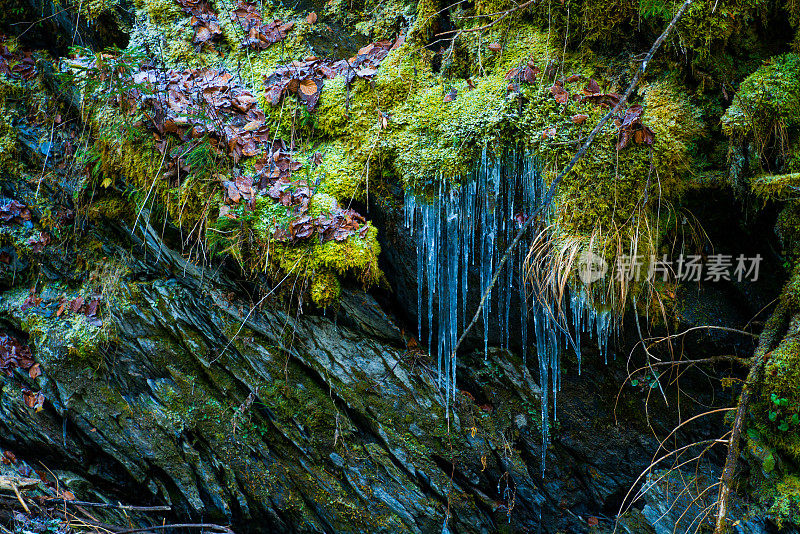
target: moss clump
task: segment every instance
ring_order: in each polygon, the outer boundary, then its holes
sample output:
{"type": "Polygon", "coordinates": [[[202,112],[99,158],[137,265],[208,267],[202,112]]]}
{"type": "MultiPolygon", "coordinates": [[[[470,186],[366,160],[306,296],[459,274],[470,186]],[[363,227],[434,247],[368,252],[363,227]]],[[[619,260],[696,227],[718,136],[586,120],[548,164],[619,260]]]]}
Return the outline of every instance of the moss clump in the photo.
{"type": "Polygon", "coordinates": [[[773,58],[744,80],[732,103],[722,117],[722,128],[731,140],[730,158],[733,164],[731,175],[734,185],[742,189],[747,189],[747,180],[752,176],[767,175],[752,185],[756,193],[769,197],[773,196],[790,177],[772,177],[777,174],[800,172],[800,162],[798,153],[800,126],[800,55],[790,53],[773,58]]]}
{"type": "MultiPolygon", "coordinates": [[[[777,455],[784,457],[787,461],[785,472],[791,474],[797,470],[791,466],[800,465],[800,436],[797,431],[800,426],[800,389],[796,388],[800,377],[800,324],[797,320],[797,314],[800,310],[800,268],[796,267],[793,276],[784,288],[778,306],[788,317],[794,317],[788,323],[788,327],[781,340],[775,348],[766,354],[767,361],[765,366],[763,383],[751,413],[754,427],[758,430],[761,440],[765,445],[774,449],[777,455]]],[[[775,336],[774,331],[767,332],[765,326],[765,331],[762,335],[775,336]]]]}
{"type": "Polygon", "coordinates": [[[330,273],[316,273],[312,276],[310,294],[313,301],[319,306],[326,307],[334,303],[339,297],[341,290],[341,286],[336,276],[330,273]]]}
{"type": "Polygon", "coordinates": [[[88,0],[79,3],[81,15],[87,18],[88,20],[93,21],[103,15],[114,11],[119,6],[119,0],[88,0]]]}
{"type": "Polygon", "coordinates": [[[723,131],[732,138],[749,140],[755,142],[761,148],[765,147],[771,136],[772,131],[778,126],[785,128],[792,128],[800,125],[800,55],[791,53],[773,58],[745,79],[741,84],[733,102],[722,117],[723,131]]]}
{"type": "Polygon", "coordinates": [[[768,512],[775,520],[778,528],[783,528],[786,523],[795,525],[800,523],[800,478],[792,475],[787,475],[776,485],[773,492],[774,496],[774,500],[768,512]]]}
{"type": "Polygon", "coordinates": [[[380,249],[377,239],[377,229],[370,225],[364,237],[352,235],[343,241],[327,241],[323,243],[315,237],[310,238],[311,244],[302,243],[297,245],[278,243],[273,244],[270,254],[270,261],[284,272],[290,272],[311,282],[311,296],[316,304],[323,307],[329,306],[340,293],[340,284],[337,276],[354,275],[363,285],[373,285],[379,283],[383,276],[378,264],[380,249]]]}

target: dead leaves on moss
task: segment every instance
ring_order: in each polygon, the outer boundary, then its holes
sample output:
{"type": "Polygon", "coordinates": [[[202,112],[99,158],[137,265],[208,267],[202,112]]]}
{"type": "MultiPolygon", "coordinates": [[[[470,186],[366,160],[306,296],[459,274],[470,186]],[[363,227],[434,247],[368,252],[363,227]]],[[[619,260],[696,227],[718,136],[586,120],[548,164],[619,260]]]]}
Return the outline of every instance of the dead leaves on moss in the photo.
{"type": "Polygon", "coordinates": [[[10,201],[0,204],[0,224],[9,224],[20,223],[31,220],[31,212],[27,207],[16,200],[10,200],[10,201]]]}
{"type": "Polygon", "coordinates": [[[523,83],[533,84],[536,80],[539,74],[541,74],[541,69],[535,65],[534,60],[529,60],[526,64],[519,67],[515,67],[509,70],[505,75],[505,79],[511,81],[515,81],[519,83],[523,83]]]}
{"type": "Polygon", "coordinates": [[[35,378],[41,374],[41,370],[34,360],[29,346],[18,339],[7,334],[4,334],[0,336],[0,371],[8,376],[12,375],[14,370],[18,368],[29,372],[31,378],[35,378]],[[35,367],[37,368],[31,373],[30,370],[35,367]]]}
{"type": "Polygon", "coordinates": [[[38,235],[30,237],[25,243],[30,246],[32,251],[36,253],[42,252],[46,246],[50,243],[51,239],[50,235],[45,232],[39,232],[38,235]]]}
{"type": "MultiPolygon", "coordinates": [[[[29,346],[15,337],[3,333],[0,337],[0,372],[9,377],[13,375],[15,369],[19,369],[27,372],[28,376],[33,380],[41,376],[42,372],[39,364],[35,362],[29,346]]],[[[39,391],[34,391],[28,388],[22,388],[22,398],[26,406],[37,411],[41,411],[46,400],[44,394],[39,391]]]]}
{"type": "MultiPolygon", "coordinates": [[[[288,226],[277,231],[276,238],[285,242],[293,242],[319,235],[322,240],[343,240],[355,233],[364,236],[368,228],[362,216],[351,210],[342,210],[337,206],[328,216],[312,218],[307,212],[311,193],[292,181],[292,173],[301,169],[302,164],[293,158],[294,147],[288,147],[283,140],[274,138],[266,124],[266,117],[255,95],[237,84],[231,73],[209,69],[194,69],[182,71],[143,68],[133,73],[133,88],[127,95],[128,102],[137,104],[145,118],[138,124],[151,130],[155,138],[155,147],[163,155],[162,176],[173,187],[181,186],[181,176],[187,176],[192,170],[187,156],[202,143],[208,143],[213,152],[221,156],[230,156],[235,164],[243,157],[258,157],[254,164],[255,175],[245,175],[234,168],[231,178],[214,175],[224,192],[225,205],[220,210],[220,216],[235,219],[237,215],[230,206],[240,204],[252,210],[258,196],[262,195],[293,209],[295,217],[288,226]],[[170,139],[179,139],[179,144],[171,147],[170,139]]],[[[377,67],[393,48],[403,43],[401,38],[393,44],[386,41],[371,44],[361,49],[356,56],[348,60],[332,61],[311,58],[280,67],[267,78],[267,96],[276,105],[288,94],[293,94],[312,111],[316,106],[323,87],[323,80],[342,75],[350,82],[357,78],[370,79],[377,71],[377,67]]],[[[261,17],[247,3],[240,3],[239,18],[259,22],[261,17]]],[[[204,4],[190,0],[180,0],[186,3],[188,10],[204,4]]],[[[322,160],[320,154],[314,158],[316,165],[322,160]]]]}
{"type": "Polygon", "coordinates": [[[285,23],[280,20],[275,20],[267,24],[263,24],[262,17],[258,6],[254,3],[240,0],[236,8],[231,14],[231,18],[240,25],[245,34],[241,46],[246,48],[247,47],[257,50],[263,50],[274,44],[283,40],[287,37],[288,32],[293,28],[294,22],[289,22],[285,23]]]}
{"type": "Polygon", "coordinates": [[[357,78],[370,79],[376,74],[381,61],[388,55],[389,51],[399,46],[402,42],[400,37],[393,45],[390,41],[380,41],[361,48],[355,56],[347,60],[323,60],[312,56],[303,61],[296,61],[279,67],[265,79],[265,84],[268,101],[274,106],[278,106],[286,95],[293,94],[312,111],[318,103],[325,80],[344,75],[348,86],[357,78]]]}
{"type": "Polygon", "coordinates": [[[332,240],[343,241],[352,235],[357,234],[362,237],[366,237],[369,226],[361,215],[350,209],[342,209],[337,203],[332,206],[330,213],[314,217],[308,214],[312,192],[305,181],[300,181],[293,183],[281,180],[274,183],[268,191],[268,195],[275,201],[288,208],[292,208],[296,216],[289,224],[287,228],[277,227],[274,236],[279,241],[289,243],[307,239],[316,235],[322,243],[332,240]]]}
{"type": "MultiPolygon", "coordinates": [[[[207,138],[218,153],[229,153],[235,162],[244,157],[258,155],[272,141],[265,123],[265,114],[257,107],[257,98],[249,91],[235,84],[230,73],[207,69],[194,69],[185,71],[171,71],[143,70],[134,74],[134,81],[137,85],[144,84],[149,87],[150,91],[136,95],[142,108],[146,110],[151,120],[149,125],[160,137],[161,142],[168,133],[179,137],[183,143],[192,143],[201,138],[207,138]]],[[[171,153],[173,161],[188,152],[193,147],[189,146],[171,153]]],[[[166,142],[156,144],[163,155],[166,149],[166,142]]],[[[175,170],[183,168],[186,164],[179,164],[175,170]]]]}
{"type": "Polygon", "coordinates": [[[35,61],[30,52],[11,53],[7,46],[4,43],[6,37],[0,34],[0,75],[19,78],[28,81],[35,77],[36,73],[35,61]]]}
{"type": "Polygon", "coordinates": [[[653,131],[642,123],[641,116],[644,108],[640,105],[632,105],[626,111],[622,119],[616,119],[616,123],[619,129],[619,136],[617,144],[617,149],[623,149],[632,141],[637,144],[653,145],[655,136],[653,131]]]}
{"type": "Polygon", "coordinates": [[[200,46],[213,40],[222,35],[222,31],[220,25],[217,15],[206,0],[176,0],[179,5],[188,13],[192,14],[191,25],[194,31],[193,44],[200,46]]]}
{"type": "MultiPolygon", "coordinates": [[[[556,80],[550,90],[553,97],[559,104],[565,105],[571,98],[576,101],[589,103],[595,106],[610,109],[618,105],[622,97],[619,93],[611,92],[603,92],[596,79],[590,79],[580,93],[570,94],[564,84],[569,83],[574,83],[584,78],[580,75],[572,75],[560,80],[556,80]]],[[[632,142],[636,144],[644,144],[650,146],[654,143],[655,135],[653,131],[642,122],[643,107],[637,104],[629,106],[621,116],[615,117],[615,123],[618,129],[618,140],[616,146],[618,150],[624,149],[632,142]]],[[[576,114],[570,117],[573,124],[583,124],[588,118],[588,114],[576,114]]]]}
{"type": "Polygon", "coordinates": [[[102,320],[98,314],[100,306],[100,297],[97,295],[91,295],[88,300],[81,296],[68,300],[63,297],[59,300],[59,307],[56,313],[57,317],[61,317],[67,312],[74,314],[80,314],[84,315],[88,324],[97,327],[102,326],[102,320]]]}

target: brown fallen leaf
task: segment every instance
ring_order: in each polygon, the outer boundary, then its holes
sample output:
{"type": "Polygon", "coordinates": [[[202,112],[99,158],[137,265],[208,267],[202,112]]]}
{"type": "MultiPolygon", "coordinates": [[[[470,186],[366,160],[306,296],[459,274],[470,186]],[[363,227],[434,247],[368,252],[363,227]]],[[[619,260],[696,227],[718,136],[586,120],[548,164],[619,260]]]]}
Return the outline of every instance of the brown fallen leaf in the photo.
{"type": "Polygon", "coordinates": [[[488,45],[489,50],[493,51],[494,52],[499,52],[502,48],[503,47],[499,44],[501,43],[493,42],[488,45]]]}
{"type": "Polygon", "coordinates": [[[28,370],[30,378],[32,379],[36,379],[37,377],[41,376],[41,371],[40,364],[36,363],[28,370]]]}
{"type": "Polygon", "coordinates": [[[550,90],[555,99],[558,103],[565,104],[569,101],[569,94],[562,86],[557,83],[552,86],[550,90]]]}
{"type": "Polygon", "coordinates": [[[458,96],[457,89],[453,88],[444,96],[443,102],[446,103],[454,101],[457,97],[458,96]]]}
{"type": "Polygon", "coordinates": [[[317,91],[317,85],[315,81],[309,78],[301,81],[299,88],[302,93],[308,96],[314,95],[317,91]]]}
{"type": "Polygon", "coordinates": [[[601,93],[601,89],[598,84],[596,80],[592,77],[583,91],[587,95],[591,95],[601,93]]]}
{"type": "Polygon", "coordinates": [[[22,390],[23,400],[26,406],[39,412],[43,409],[43,405],[45,401],[45,397],[43,393],[39,392],[35,392],[27,388],[22,390]]]}
{"type": "Polygon", "coordinates": [[[572,115],[571,119],[573,123],[577,124],[581,124],[585,122],[588,118],[588,115],[584,114],[577,114],[573,116],[572,115]]]}
{"type": "Polygon", "coordinates": [[[317,20],[317,14],[314,12],[312,12],[307,15],[306,19],[309,24],[314,24],[317,20]]]}
{"type": "Polygon", "coordinates": [[[254,120],[249,122],[242,128],[246,131],[254,131],[259,129],[264,125],[264,121],[262,120],[254,120]]]}

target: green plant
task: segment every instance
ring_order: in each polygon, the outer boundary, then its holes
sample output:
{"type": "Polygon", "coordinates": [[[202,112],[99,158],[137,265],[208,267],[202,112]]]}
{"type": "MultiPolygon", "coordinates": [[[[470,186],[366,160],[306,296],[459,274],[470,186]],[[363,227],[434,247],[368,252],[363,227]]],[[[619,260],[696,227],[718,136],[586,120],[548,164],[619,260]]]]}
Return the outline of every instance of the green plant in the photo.
{"type": "Polygon", "coordinates": [[[779,397],[776,393],[772,393],[770,398],[772,406],[768,413],[768,420],[773,423],[778,424],[777,428],[782,432],[787,432],[790,428],[800,424],[800,414],[796,411],[793,413],[785,409],[789,407],[789,402],[787,398],[779,397]]]}
{"type": "Polygon", "coordinates": [[[140,53],[129,49],[123,50],[115,46],[108,48],[101,52],[95,52],[86,47],[74,46],[70,48],[71,55],[77,58],[70,63],[70,68],[59,75],[62,89],[69,90],[75,86],[83,92],[85,97],[91,95],[103,99],[106,103],[111,102],[117,103],[124,114],[133,109],[130,96],[133,89],[145,94],[153,94],[152,89],[147,81],[137,82],[133,75],[147,60],[146,56],[140,53]]]}
{"type": "Polygon", "coordinates": [[[661,0],[639,0],[639,12],[641,16],[647,19],[653,19],[670,20],[671,16],[672,16],[670,4],[661,0]]]}

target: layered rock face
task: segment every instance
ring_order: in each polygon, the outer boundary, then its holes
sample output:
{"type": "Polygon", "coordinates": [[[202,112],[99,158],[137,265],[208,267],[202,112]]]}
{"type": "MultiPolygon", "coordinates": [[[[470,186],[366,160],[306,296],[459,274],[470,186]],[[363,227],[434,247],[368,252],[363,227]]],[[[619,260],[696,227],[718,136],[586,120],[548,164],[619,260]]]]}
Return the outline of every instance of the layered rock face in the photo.
{"type": "MultiPolygon", "coordinates": [[[[737,41],[730,27],[706,44],[679,40],[695,66],[710,69],[708,93],[669,71],[674,47],[617,124],[609,123],[579,169],[567,178],[535,237],[547,261],[530,263],[518,252],[512,263],[571,278],[559,287],[582,297],[581,306],[612,319],[602,348],[586,337],[542,361],[542,326],[518,327],[530,278],[508,270],[487,310],[489,317],[461,345],[448,389],[435,348],[445,333],[453,336],[442,360],[475,309],[500,256],[531,207],[518,186],[535,174],[538,196],[598,119],[618,101],[631,68],[611,62],[605,72],[581,44],[567,40],[573,15],[566,11],[544,26],[542,10],[524,11],[476,32],[470,17],[494,19],[513,6],[478,3],[463,9],[428,2],[417,4],[259,6],[247,3],[159,0],[91,2],[64,7],[32,0],[14,11],[20,17],[44,15],[27,36],[5,21],[0,73],[0,324],[0,447],[11,454],[0,474],[46,469],[79,500],[170,506],[174,522],[229,524],[235,532],[639,532],[689,531],[710,524],[728,425],[724,411],[735,403],[743,373],[737,361],[752,355],[764,310],[771,310],[792,263],[794,151],[777,154],[776,145],[795,147],[796,58],[789,53],[752,74],[735,104],[728,107],[729,79],[789,44],[790,38],[737,41]],[[637,250],[659,255],[671,246],[696,247],[707,256],[716,246],[765,257],[759,283],[613,285],[604,297],[578,285],[569,258],[590,249],[607,258],[637,250]],[[423,273],[460,250],[439,254],[439,235],[410,233],[402,204],[444,205],[449,190],[465,191],[480,172],[497,175],[496,198],[476,187],[473,194],[499,217],[464,226],[488,248],[482,261],[455,265],[447,292],[423,273]],[[763,85],[782,98],[780,124],[753,126],[748,110],[766,104],[752,96],[763,85]],[[713,63],[720,51],[754,56],[736,69],[713,63]],[[452,31],[465,39],[435,51],[436,36],[452,31]],[[742,192],[751,190],[767,208],[742,207],[742,192]],[[463,312],[439,313],[445,294],[463,312]],[[486,164],[512,152],[517,160],[503,167],[486,164]],[[703,365],[663,366],[672,359],[703,360],[703,365]],[[688,328],[669,349],[659,343],[688,328]],[[783,225],[780,242],[772,232],[776,216],[783,225]]],[[[793,359],[794,291],[787,284],[772,329],[779,347],[751,415],[739,491],[728,517],[741,532],[764,532],[796,520],[793,359]]],[[[641,6],[643,40],[661,25],[666,6],[641,6]]],[[[706,27],[713,14],[701,6],[681,24],[683,33],[706,27]]],[[[599,26],[630,27],[603,15],[585,36],[597,51],[599,26]]],[[[724,5],[729,18],[756,16],[756,6],[724,5]]],[[[574,309],[546,326],[552,331],[577,325],[574,309]]],[[[448,204],[448,217],[469,217],[474,203],[448,204]]],[[[130,523],[143,527],[159,523],[152,516],[132,514],[130,523]]],[[[595,9],[581,3],[582,18],[595,9]]]]}

